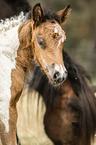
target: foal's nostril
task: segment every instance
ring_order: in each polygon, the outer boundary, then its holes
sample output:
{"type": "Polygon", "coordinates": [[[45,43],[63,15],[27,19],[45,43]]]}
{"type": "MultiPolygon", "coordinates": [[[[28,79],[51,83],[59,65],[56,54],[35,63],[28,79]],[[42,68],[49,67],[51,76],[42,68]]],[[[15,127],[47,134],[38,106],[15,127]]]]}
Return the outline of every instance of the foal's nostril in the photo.
{"type": "Polygon", "coordinates": [[[56,80],[60,77],[60,74],[57,70],[53,76],[53,79],[56,80]]]}
{"type": "Polygon", "coordinates": [[[53,76],[54,83],[55,82],[60,83],[64,81],[65,79],[66,81],[67,75],[67,71],[66,71],[62,74],[58,71],[56,71],[53,76]]]}

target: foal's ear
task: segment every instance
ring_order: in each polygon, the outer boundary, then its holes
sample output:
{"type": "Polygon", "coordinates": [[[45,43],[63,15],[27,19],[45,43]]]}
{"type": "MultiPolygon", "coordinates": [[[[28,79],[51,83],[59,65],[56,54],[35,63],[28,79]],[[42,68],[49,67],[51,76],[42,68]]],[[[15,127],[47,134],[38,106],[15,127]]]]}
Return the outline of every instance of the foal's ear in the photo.
{"type": "Polygon", "coordinates": [[[38,3],[33,7],[32,12],[32,18],[34,22],[35,26],[38,26],[42,21],[44,15],[43,10],[40,3],[38,3]]]}
{"type": "Polygon", "coordinates": [[[69,5],[64,8],[64,9],[57,12],[57,16],[60,18],[60,22],[59,20],[60,24],[63,23],[65,23],[67,19],[70,14],[71,10],[70,5],[69,5]]]}

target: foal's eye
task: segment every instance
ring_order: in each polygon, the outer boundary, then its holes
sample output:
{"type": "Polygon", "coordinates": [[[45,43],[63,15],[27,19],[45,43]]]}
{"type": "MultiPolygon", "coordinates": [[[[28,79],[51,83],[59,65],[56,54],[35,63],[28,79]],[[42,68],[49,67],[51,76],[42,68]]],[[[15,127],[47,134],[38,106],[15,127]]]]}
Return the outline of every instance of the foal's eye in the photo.
{"type": "Polygon", "coordinates": [[[54,40],[56,38],[60,35],[58,33],[54,33],[52,37],[53,37],[54,40]]]}
{"type": "Polygon", "coordinates": [[[42,48],[44,49],[46,46],[46,44],[43,38],[37,36],[37,41],[38,43],[41,47],[42,48]]]}

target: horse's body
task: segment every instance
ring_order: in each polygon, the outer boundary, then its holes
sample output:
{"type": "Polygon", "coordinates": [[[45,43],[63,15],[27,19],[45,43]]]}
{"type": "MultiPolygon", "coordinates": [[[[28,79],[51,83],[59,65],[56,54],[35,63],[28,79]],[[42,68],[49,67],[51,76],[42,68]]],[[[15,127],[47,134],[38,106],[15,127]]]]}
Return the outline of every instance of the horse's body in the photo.
{"type": "Polygon", "coordinates": [[[42,72],[39,67],[36,67],[32,73],[32,76],[30,85],[30,89],[34,89],[40,93],[43,97],[44,101],[46,105],[46,111],[44,119],[45,130],[50,139],[52,140],[55,145],[91,145],[91,139],[93,139],[96,131],[96,99],[93,93],[93,90],[88,86],[88,82],[89,76],[86,71],[71,58],[70,57],[64,50],[63,53],[65,66],[68,72],[68,77],[66,81],[64,81],[62,85],[54,88],[49,82],[45,75],[42,72]]]}
{"type": "Polygon", "coordinates": [[[65,22],[65,21],[69,14],[70,10],[70,6],[65,7],[65,9],[58,12],[57,14],[51,15],[48,14],[44,15],[44,12],[40,4],[38,4],[33,7],[32,12],[32,18],[30,18],[30,13],[29,13],[24,16],[23,12],[17,17],[9,19],[5,21],[1,21],[0,26],[0,80],[1,78],[0,85],[0,137],[3,145],[16,145],[16,132],[17,112],[16,105],[21,95],[26,77],[28,73],[37,63],[38,62],[53,85],[59,85],[65,80],[67,76],[67,72],[63,62],[62,48],[64,43],[64,41],[66,38],[65,33],[60,26],[61,23],[65,22]],[[59,58],[58,60],[56,59],[59,58]]]}
{"type": "MultiPolygon", "coordinates": [[[[1,22],[0,27],[0,80],[1,78],[0,87],[0,127],[1,137],[3,131],[8,133],[9,131],[9,119],[11,114],[9,112],[10,105],[10,101],[12,96],[12,92],[10,88],[12,87],[12,70],[16,68],[16,62],[15,58],[17,57],[17,51],[19,46],[18,31],[19,26],[26,20],[26,15],[25,17],[23,13],[21,13],[19,17],[14,18],[11,20],[7,19],[4,23],[4,21],[1,22]]],[[[7,140],[7,138],[5,138],[4,141],[5,143],[7,140]]],[[[14,121],[13,119],[13,123],[14,125],[14,121]]],[[[16,114],[16,112],[13,113],[15,113],[14,115],[16,114]]],[[[17,87],[19,85],[18,83],[17,87]]],[[[14,119],[14,116],[12,118],[14,119]]],[[[15,105],[14,106],[15,108],[15,105]]]]}

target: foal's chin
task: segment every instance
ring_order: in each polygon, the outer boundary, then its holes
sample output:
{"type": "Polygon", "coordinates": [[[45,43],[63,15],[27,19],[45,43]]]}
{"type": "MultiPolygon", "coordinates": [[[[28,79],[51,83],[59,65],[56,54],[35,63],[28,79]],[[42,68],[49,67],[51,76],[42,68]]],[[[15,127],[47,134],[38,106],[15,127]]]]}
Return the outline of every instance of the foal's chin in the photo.
{"type": "Polygon", "coordinates": [[[68,75],[66,74],[67,75],[60,78],[57,80],[54,79],[49,76],[49,80],[52,86],[59,86],[64,82],[66,81],[68,75]]]}
{"type": "Polygon", "coordinates": [[[49,81],[51,85],[55,87],[56,85],[56,87],[61,85],[67,78],[64,79],[59,82],[57,81],[55,81],[49,78],[49,81]]]}
{"type": "Polygon", "coordinates": [[[50,81],[53,86],[60,86],[65,80],[62,81],[58,83],[59,82],[53,82],[52,80],[50,81]]]}

